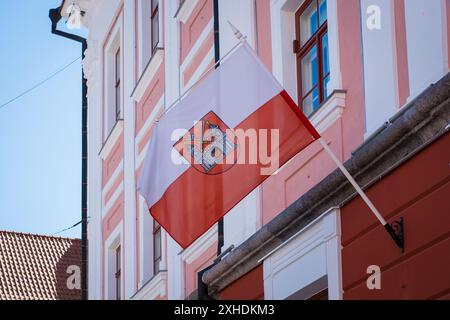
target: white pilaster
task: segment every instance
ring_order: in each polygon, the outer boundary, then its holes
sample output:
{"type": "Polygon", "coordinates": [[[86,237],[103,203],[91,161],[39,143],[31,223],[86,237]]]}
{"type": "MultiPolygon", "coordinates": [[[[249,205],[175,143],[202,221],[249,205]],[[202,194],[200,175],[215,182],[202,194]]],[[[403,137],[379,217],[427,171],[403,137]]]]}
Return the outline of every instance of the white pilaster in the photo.
{"type": "Polygon", "coordinates": [[[124,200],[125,204],[124,221],[124,227],[125,231],[124,238],[125,291],[125,298],[129,298],[134,295],[137,289],[136,276],[136,200],[135,157],[135,145],[134,141],[135,133],[135,103],[130,94],[134,88],[136,83],[135,78],[135,26],[135,1],[124,1],[124,40],[123,38],[124,65],[127,66],[124,70],[124,155],[124,200]]]}

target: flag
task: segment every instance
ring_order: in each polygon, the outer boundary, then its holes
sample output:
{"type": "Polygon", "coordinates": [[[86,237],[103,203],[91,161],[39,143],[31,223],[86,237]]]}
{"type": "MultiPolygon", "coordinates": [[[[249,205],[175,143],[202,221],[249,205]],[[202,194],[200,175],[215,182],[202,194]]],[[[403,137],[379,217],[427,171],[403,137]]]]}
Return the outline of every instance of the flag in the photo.
{"type": "Polygon", "coordinates": [[[227,58],[218,69],[212,71],[177,104],[164,115],[153,129],[138,187],[139,192],[146,199],[151,215],[183,249],[187,247],[210,228],[253,190],[294,156],[320,137],[317,132],[295,103],[259,59],[249,45],[245,43],[227,58]]]}

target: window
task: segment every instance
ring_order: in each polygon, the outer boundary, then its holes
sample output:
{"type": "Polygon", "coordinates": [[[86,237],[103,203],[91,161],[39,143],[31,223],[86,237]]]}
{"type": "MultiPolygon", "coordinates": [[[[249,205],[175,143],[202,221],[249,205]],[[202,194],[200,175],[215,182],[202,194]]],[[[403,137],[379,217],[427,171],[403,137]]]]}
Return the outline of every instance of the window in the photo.
{"type": "Polygon", "coordinates": [[[153,55],[158,45],[159,41],[159,0],[151,0],[151,54],[153,55]]]}
{"type": "Polygon", "coordinates": [[[120,300],[121,298],[121,248],[119,245],[116,250],[116,257],[115,261],[116,267],[115,277],[116,285],[116,300],[120,300]]]}
{"type": "Polygon", "coordinates": [[[154,275],[158,274],[160,271],[160,263],[162,258],[161,249],[161,227],[158,222],[154,221],[153,230],[153,242],[154,246],[153,255],[153,265],[154,275]]]}
{"type": "Polygon", "coordinates": [[[329,93],[327,87],[330,77],[327,23],[327,0],[307,0],[296,13],[296,32],[297,38],[295,52],[297,56],[298,79],[299,104],[306,116],[309,116],[317,110],[322,102],[327,98],[329,93]]]}
{"type": "MultiPolygon", "coordinates": [[[[123,85],[122,80],[123,58],[121,31],[122,26],[120,23],[116,23],[110,31],[110,34],[105,45],[104,58],[105,67],[104,80],[104,91],[105,97],[104,104],[104,130],[103,134],[104,142],[107,140],[117,123],[117,120],[123,118],[123,85]]],[[[122,21],[120,18],[118,21],[122,21]]]]}
{"type": "Polygon", "coordinates": [[[115,58],[115,83],[114,81],[115,89],[115,109],[116,121],[117,121],[122,118],[121,117],[122,113],[121,102],[121,61],[120,48],[116,51],[115,58]]]}

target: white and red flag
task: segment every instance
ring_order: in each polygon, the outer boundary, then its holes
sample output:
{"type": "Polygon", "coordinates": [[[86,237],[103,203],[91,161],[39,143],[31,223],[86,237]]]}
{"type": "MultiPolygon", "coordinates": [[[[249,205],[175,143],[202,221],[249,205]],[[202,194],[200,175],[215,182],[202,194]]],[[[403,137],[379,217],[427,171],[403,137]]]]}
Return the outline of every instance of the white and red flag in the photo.
{"type": "Polygon", "coordinates": [[[267,178],[298,153],[320,137],[320,136],[295,103],[259,59],[251,48],[245,43],[226,59],[219,68],[211,72],[180,102],[166,113],[155,126],[148,149],[138,189],[147,202],[151,215],[184,249],[205,232],[267,178]]]}

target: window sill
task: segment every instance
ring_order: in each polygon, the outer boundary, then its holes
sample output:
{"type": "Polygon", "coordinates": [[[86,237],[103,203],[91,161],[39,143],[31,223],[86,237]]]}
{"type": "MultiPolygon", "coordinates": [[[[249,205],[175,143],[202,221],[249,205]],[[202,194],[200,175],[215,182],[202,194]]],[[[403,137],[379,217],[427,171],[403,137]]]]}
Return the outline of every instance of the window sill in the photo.
{"type": "Polygon", "coordinates": [[[116,123],[114,127],[108,137],[99,153],[100,159],[104,160],[108,157],[118,140],[122,133],[124,128],[124,120],[120,119],[116,123]]]}
{"type": "Polygon", "coordinates": [[[199,238],[190,246],[184,250],[180,253],[182,260],[188,264],[192,263],[195,260],[199,257],[209,248],[217,241],[217,235],[218,229],[217,224],[204,234],[199,238]]]}
{"type": "Polygon", "coordinates": [[[346,96],[346,91],[342,90],[335,90],[321,105],[310,117],[310,121],[314,126],[319,133],[321,134],[332,125],[335,121],[341,117],[343,113],[345,108],[346,96]]]}
{"type": "Polygon", "coordinates": [[[175,18],[184,24],[185,24],[191,15],[197,5],[198,1],[199,0],[185,0],[183,4],[181,5],[176,13],[174,18],[175,18]]]}
{"type": "Polygon", "coordinates": [[[130,299],[134,300],[154,300],[158,298],[162,298],[166,296],[167,278],[167,271],[161,271],[146,283],[142,285],[135,295],[130,299]]]}
{"type": "Polygon", "coordinates": [[[140,102],[145,93],[145,92],[156,74],[163,61],[163,56],[164,50],[158,47],[145,68],[132,93],[131,96],[136,102],[140,102]]]}

